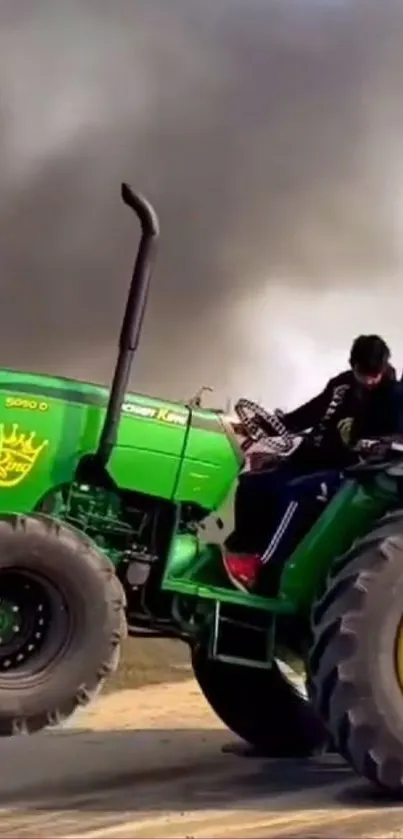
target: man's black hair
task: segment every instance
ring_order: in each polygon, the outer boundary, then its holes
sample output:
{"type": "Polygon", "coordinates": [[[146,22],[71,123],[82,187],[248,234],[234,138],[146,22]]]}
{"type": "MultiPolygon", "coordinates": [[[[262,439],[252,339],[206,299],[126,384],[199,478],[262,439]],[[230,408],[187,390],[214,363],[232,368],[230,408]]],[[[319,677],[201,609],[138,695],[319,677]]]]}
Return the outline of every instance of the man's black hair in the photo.
{"type": "Polygon", "coordinates": [[[385,341],[380,337],[376,335],[360,335],[354,341],[351,349],[350,358],[350,365],[363,375],[377,375],[386,369],[390,356],[390,351],[385,341]]]}

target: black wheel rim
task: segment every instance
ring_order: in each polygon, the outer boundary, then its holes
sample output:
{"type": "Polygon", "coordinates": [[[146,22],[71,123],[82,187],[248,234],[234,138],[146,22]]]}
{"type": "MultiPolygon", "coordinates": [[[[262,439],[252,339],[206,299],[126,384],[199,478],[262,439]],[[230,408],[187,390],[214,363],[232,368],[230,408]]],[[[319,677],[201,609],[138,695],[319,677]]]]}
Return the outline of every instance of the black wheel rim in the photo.
{"type": "Polygon", "coordinates": [[[66,642],[68,634],[68,613],[65,602],[53,584],[41,576],[22,569],[12,569],[0,570],[0,677],[26,670],[43,669],[56,654],[55,641],[58,649],[66,642]]]}

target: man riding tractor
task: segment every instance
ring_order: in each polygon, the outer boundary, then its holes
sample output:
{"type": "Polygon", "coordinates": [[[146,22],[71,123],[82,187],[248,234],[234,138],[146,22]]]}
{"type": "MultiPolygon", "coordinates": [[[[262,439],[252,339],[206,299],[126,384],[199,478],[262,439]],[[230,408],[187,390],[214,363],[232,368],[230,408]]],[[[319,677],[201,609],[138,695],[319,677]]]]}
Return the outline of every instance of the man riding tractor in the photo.
{"type": "MultiPolygon", "coordinates": [[[[321,393],[302,406],[281,416],[280,425],[290,434],[301,435],[302,441],[291,455],[272,469],[264,460],[264,453],[250,459],[251,469],[241,474],[236,493],[234,530],[227,539],[223,553],[223,561],[226,573],[233,584],[242,590],[255,590],[263,585],[266,594],[272,593],[278,583],[283,560],[318,515],[318,504],[327,503],[338,488],[345,468],[359,461],[356,443],[362,439],[374,440],[403,432],[402,382],[397,382],[395,370],[389,363],[390,351],[384,340],[376,335],[361,335],[354,340],[350,354],[350,368],[331,379],[321,393]]],[[[265,423],[264,416],[259,420],[260,430],[272,437],[278,433],[271,423],[265,423]]]]}

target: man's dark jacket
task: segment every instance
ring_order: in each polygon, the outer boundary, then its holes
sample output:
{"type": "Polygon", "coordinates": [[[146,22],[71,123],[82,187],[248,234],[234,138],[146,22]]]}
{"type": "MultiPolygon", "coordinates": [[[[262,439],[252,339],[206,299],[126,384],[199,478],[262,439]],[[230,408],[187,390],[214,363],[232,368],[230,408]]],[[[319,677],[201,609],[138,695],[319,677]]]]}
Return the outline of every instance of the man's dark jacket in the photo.
{"type": "Polygon", "coordinates": [[[313,448],[318,451],[318,459],[329,468],[343,466],[354,460],[351,455],[351,447],[360,439],[376,438],[403,433],[403,383],[397,382],[395,369],[390,366],[380,384],[371,389],[364,387],[358,383],[350,369],[331,379],[321,393],[300,407],[286,414],[283,418],[284,423],[290,432],[295,433],[313,429],[312,433],[300,447],[299,457],[306,455],[311,460],[313,448]]]}

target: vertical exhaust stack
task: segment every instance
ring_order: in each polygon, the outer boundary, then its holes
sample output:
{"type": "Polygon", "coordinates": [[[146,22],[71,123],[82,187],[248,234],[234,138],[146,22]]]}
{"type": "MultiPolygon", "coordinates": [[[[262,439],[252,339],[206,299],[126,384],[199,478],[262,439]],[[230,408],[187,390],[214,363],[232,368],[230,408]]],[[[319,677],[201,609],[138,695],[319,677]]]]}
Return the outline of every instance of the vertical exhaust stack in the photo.
{"type": "Polygon", "coordinates": [[[116,441],[122,406],[127,388],[134,354],[138,347],[147,301],[152,271],[156,255],[159,232],[159,219],[152,205],[139,193],[135,193],[128,184],[123,183],[121,189],[122,201],[133,210],[139,220],[141,227],[141,237],[135,261],[119,339],[119,351],[111,386],[109,399],[96,457],[99,465],[106,466],[116,441]]]}

